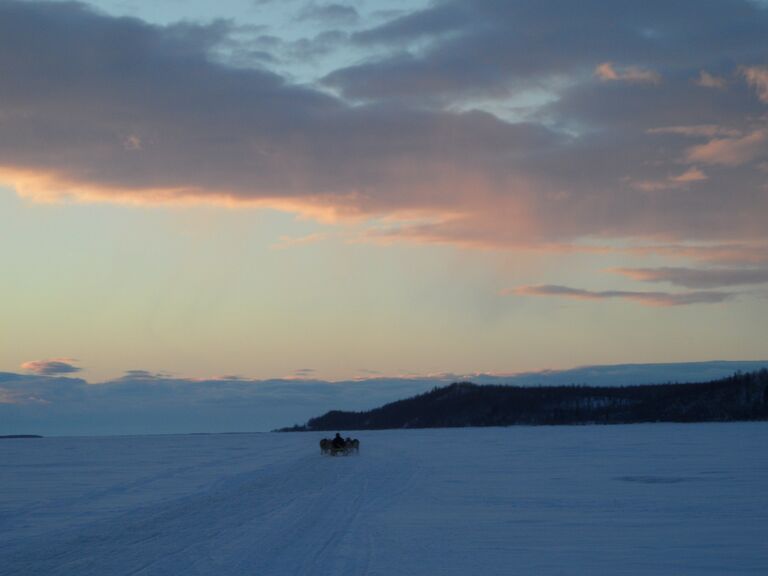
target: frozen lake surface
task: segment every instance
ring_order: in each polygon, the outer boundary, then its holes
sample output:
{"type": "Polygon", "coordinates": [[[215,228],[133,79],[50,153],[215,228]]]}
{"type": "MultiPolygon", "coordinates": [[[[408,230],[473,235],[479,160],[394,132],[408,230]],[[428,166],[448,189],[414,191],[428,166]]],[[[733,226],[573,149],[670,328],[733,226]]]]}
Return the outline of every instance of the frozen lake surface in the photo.
{"type": "Polygon", "coordinates": [[[27,439],[0,441],[0,574],[21,576],[332,575],[536,575],[768,575],[768,422],[735,424],[538,427],[360,432],[360,456],[321,457],[317,446],[321,433],[27,439]]]}

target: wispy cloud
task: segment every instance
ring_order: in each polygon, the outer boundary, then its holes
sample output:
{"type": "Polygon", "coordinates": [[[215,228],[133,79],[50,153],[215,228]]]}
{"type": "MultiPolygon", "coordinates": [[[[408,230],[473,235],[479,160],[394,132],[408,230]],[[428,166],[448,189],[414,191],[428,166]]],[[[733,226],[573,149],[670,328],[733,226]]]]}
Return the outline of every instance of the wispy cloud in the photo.
{"type": "Polygon", "coordinates": [[[707,175],[700,169],[695,167],[692,167],[680,174],[671,178],[673,182],[681,184],[686,184],[694,182],[700,182],[704,181],[708,179],[707,175]]]}
{"type": "Polygon", "coordinates": [[[760,99],[764,102],[768,103],[768,67],[753,66],[751,67],[742,67],[741,70],[747,81],[756,91],[760,99]]]}
{"type": "Polygon", "coordinates": [[[283,250],[299,246],[313,244],[325,240],[329,238],[329,234],[325,233],[313,233],[303,236],[296,237],[292,236],[281,236],[278,242],[275,243],[270,247],[277,250],[283,250]]]}
{"type": "Polygon", "coordinates": [[[663,180],[646,180],[633,182],[633,186],[640,190],[652,192],[654,191],[676,189],[687,187],[694,183],[706,181],[708,177],[703,171],[696,167],[692,167],[679,174],[670,176],[663,180]]]}
{"type": "Polygon", "coordinates": [[[117,380],[153,380],[172,377],[172,374],[153,372],[137,369],[133,369],[131,370],[126,370],[124,374],[117,380]]]}
{"type": "Polygon", "coordinates": [[[22,369],[35,374],[47,376],[80,372],[82,369],[75,365],[76,359],[68,358],[56,358],[52,359],[40,360],[24,362],[21,366],[22,369]]]}
{"type": "Polygon", "coordinates": [[[691,125],[689,126],[672,126],[653,128],[646,131],[650,134],[673,134],[691,137],[705,137],[710,138],[726,136],[729,137],[739,137],[743,133],[739,130],[717,125],[691,125]]]}
{"type": "Polygon", "coordinates": [[[315,376],[318,370],[311,368],[301,368],[293,371],[292,376],[296,378],[309,378],[315,376]]]}
{"type": "Polygon", "coordinates": [[[359,15],[356,9],[352,6],[337,3],[325,4],[319,4],[312,2],[303,7],[300,11],[298,17],[299,20],[316,20],[324,23],[341,25],[346,24],[355,24],[359,19],[359,15]]]}
{"type": "Polygon", "coordinates": [[[536,285],[534,286],[524,286],[504,291],[505,295],[543,296],[568,298],[573,299],[588,300],[626,299],[650,306],[679,306],[705,303],[710,304],[723,302],[735,296],[735,293],[708,291],[696,291],[681,293],[624,291],[620,290],[592,291],[557,285],[536,285]]]}
{"type": "Polygon", "coordinates": [[[749,162],[758,157],[767,153],[766,144],[768,140],[768,130],[760,128],[740,137],[711,139],[708,143],[689,148],[686,155],[689,162],[694,162],[735,167],[749,162]]]}
{"type": "Polygon", "coordinates": [[[595,76],[604,81],[621,81],[633,83],[645,83],[658,84],[661,80],[661,76],[655,71],[634,66],[620,67],[616,67],[612,62],[605,62],[598,65],[595,70],[595,76]]]}
{"type": "Polygon", "coordinates": [[[363,368],[360,368],[356,371],[365,376],[366,377],[377,377],[382,375],[381,371],[363,368]]]}
{"type": "Polygon", "coordinates": [[[712,88],[721,89],[725,88],[727,83],[725,79],[721,77],[713,75],[706,71],[702,70],[699,75],[695,82],[699,86],[708,88],[712,88]]]}
{"type": "Polygon", "coordinates": [[[703,289],[744,285],[768,283],[768,268],[724,268],[702,269],[679,267],[661,267],[659,268],[617,268],[610,271],[644,282],[663,282],[688,288],[703,289]]]}
{"type": "Polygon", "coordinates": [[[631,246],[625,249],[626,253],[647,256],[660,256],[685,259],[712,264],[725,265],[753,265],[768,262],[768,246],[761,244],[747,244],[734,243],[730,244],[696,245],[675,244],[631,246]]]}

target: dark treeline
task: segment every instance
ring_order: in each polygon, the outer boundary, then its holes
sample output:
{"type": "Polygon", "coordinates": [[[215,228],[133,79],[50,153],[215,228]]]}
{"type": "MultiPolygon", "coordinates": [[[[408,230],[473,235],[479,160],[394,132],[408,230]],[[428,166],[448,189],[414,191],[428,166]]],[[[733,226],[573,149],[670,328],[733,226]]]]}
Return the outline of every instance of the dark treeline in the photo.
{"type": "Polygon", "coordinates": [[[332,411],[308,421],[306,425],[283,429],[283,431],[312,431],[485,426],[597,424],[659,422],[697,422],[759,420],[768,420],[768,369],[750,373],[737,373],[731,377],[704,383],[647,385],[620,387],[563,386],[553,387],[524,387],[457,383],[365,412],[332,411]]]}

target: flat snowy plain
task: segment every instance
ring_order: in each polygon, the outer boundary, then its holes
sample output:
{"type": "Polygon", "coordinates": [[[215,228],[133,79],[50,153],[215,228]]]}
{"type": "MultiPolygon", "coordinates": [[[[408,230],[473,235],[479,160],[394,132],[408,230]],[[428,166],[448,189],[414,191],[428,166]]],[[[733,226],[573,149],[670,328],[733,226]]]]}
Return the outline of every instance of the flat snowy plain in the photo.
{"type": "Polygon", "coordinates": [[[331,458],[319,455],[317,433],[54,438],[0,441],[0,572],[3,576],[230,575],[365,575],[707,575],[768,574],[768,423],[538,427],[360,432],[360,456],[331,458]]]}

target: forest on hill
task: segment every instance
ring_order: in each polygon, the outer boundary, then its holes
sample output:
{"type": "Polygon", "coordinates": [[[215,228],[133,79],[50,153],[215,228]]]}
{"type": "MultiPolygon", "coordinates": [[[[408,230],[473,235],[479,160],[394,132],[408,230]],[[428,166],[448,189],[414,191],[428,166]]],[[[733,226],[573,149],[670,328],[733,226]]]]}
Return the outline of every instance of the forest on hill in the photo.
{"type": "Polygon", "coordinates": [[[708,382],[680,384],[675,383],[619,387],[566,386],[546,387],[527,387],[492,385],[478,385],[468,382],[456,383],[364,412],[331,411],[308,421],[305,425],[282,429],[282,431],[311,431],[535,425],[614,424],[653,422],[704,422],[758,420],[768,420],[768,369],[755,372],[735,374],[729,377],[708,382]]]}

